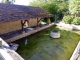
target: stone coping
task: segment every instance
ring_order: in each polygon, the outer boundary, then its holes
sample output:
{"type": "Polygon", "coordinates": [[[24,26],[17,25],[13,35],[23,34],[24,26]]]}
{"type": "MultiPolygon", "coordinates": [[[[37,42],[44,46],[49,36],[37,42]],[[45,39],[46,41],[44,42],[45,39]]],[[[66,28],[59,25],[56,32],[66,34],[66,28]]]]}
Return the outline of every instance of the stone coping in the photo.
{"type": "Polygon", "coordinates": [[[79,60],[80,56],[80,41],[79,41],[77,46],[74,51],[70,59],[71,60],[79,60]]]}

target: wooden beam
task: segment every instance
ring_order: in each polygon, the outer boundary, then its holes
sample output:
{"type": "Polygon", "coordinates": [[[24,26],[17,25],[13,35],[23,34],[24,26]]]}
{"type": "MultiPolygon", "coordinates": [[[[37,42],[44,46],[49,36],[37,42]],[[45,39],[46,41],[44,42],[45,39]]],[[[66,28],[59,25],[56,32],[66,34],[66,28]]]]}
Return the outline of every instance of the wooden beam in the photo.
{"type": "Polygon", "coordinates": [[[21,20],[21,24],[22,30],[22,34],[25,33],[23,25],[24,25],[23,20],[21,20]]]}
{"type": "Polygon", "coordinates": [[[39,23],[41,20],[42,19],[37,18],[37,29],[40,28],[39,23]]]}
{"type": "Polygon", "coordinates": [[[50,18],[47,18],[47,25],[51,24],[50,23],[50,18]]]}

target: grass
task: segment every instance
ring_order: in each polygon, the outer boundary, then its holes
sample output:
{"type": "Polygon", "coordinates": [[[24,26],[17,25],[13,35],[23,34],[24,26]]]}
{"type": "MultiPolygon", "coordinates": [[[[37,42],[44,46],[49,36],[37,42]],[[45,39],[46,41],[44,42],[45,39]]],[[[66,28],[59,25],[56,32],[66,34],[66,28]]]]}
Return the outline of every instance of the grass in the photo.
{"type": "Polygon", "coordinates": [[[16,51],[26,60],[70,60],[70,58],[77,44],[80,39],[80,35],[79,35],[75,33],[63,30],[59,31],[61,32],[61,37],[58,39],[54,39],[49,36],[51,30],[57,29],[53,27],[52,27],[50,28],[49,28],[45,30],[32,35],[22,39],[16,42],[17,43],[20,45],[18,50],[16,51]],[[24,43],[26,39],[28,39],[28,43],[26,46],[24,43]]]}

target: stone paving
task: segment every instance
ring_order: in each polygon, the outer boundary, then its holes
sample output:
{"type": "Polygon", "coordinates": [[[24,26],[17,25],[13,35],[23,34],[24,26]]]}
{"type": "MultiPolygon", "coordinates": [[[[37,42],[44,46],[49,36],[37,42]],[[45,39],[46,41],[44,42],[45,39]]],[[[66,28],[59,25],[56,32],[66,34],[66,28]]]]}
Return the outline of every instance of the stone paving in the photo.
{"type": "Polygon", "coordinates": [[[59,26],[61,26],[66,28],[73,29],[80,30],[80,25],[68,24],[66,24],[61,21],[59,23],[55,23],[59,26]]]}

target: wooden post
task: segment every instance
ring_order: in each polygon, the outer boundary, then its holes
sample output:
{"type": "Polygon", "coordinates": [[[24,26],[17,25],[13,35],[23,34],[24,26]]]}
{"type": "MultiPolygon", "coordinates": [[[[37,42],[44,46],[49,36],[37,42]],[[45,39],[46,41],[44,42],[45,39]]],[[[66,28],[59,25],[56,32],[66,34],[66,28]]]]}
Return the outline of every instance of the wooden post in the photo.
{"type": "Polygon", "coordinates": [[[40,28],[39,23],[41,19],[39,21],[39,18],[37,18],[37,29],[40,28]]]}
{"type": "Polygon", "coordinates": [[[47,18],[47,24],[48,26],[51,22],[50,23],[50,18],[47,18]]]}
{"type": "Polygon", "coordinates": [[[21,20],[21,24],[22,30],[22,34],[25,33],[23,25],[24,25],[23,22],[23,20],[21,20]]]}
{"type": "Polygon", "coordinates": [[[39,28],[38,21],[38,17],[37,20],[37,30],[39,28]]]}

